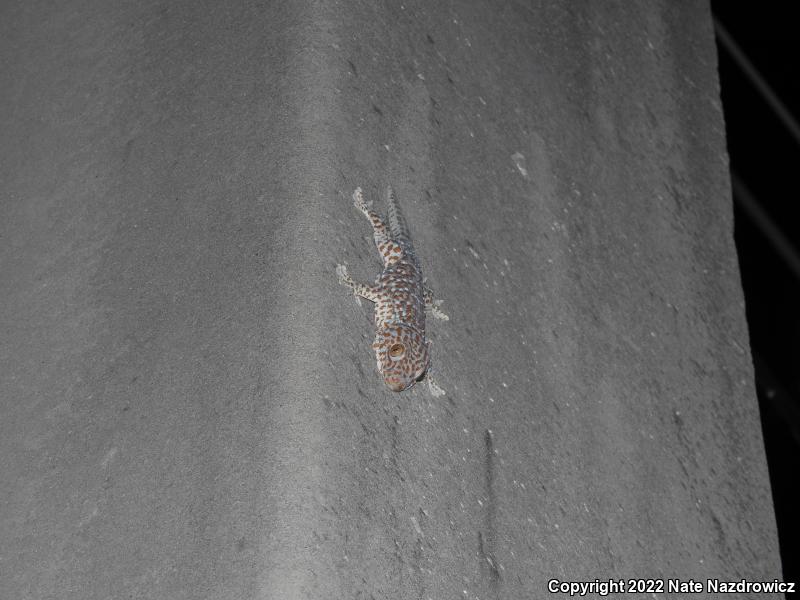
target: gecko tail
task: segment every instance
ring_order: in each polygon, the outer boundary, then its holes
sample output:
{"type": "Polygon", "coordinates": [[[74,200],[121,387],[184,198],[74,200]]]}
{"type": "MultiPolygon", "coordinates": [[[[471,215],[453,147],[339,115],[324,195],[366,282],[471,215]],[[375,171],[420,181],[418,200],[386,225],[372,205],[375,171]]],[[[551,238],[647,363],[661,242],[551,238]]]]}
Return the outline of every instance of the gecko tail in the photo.
{"type": "Polygon", "coordinates": [[[410,234],[405,219],[396,199],[395,193],[391,185],[387,185],[388,222],[390,231],[394,240],[401,242],[410,243],[410,234]]]}

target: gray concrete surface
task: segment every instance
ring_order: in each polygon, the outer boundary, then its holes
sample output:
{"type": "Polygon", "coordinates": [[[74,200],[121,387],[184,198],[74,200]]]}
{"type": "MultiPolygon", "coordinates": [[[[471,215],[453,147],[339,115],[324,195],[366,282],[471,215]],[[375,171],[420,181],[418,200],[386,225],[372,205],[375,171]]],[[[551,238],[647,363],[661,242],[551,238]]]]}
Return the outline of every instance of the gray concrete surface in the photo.
{"type": "Polygon", "coordinates": [[[0,578],[2,599],[546,599],[548,579],[669,578],[772,580],[781,574],[732,233],[732,212],[710,13],[705,2],[310,2],[49,2],[7,1],[0,9],[0,578]],[[397,189],[430,282],[452,320],[432,323],[433,351],[445,399],[433,399],[423,385],[400,395],[387,391],[374,371],[369,316],[335,280],[334,263],[346,260],[354,276],[369,280],[379,268],[367,225],[349,203],[353,187],[375,195],[390,181],[397,189]]]}

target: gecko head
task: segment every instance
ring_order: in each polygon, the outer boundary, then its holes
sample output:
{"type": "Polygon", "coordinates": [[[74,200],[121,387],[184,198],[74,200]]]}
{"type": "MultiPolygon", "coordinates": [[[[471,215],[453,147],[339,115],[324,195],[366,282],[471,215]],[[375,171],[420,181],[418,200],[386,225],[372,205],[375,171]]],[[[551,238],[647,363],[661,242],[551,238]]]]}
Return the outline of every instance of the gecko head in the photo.
{"type": "Polygon", "coordinates": [[[373,346],[376,356],[378,370],[382,375],[387,386],[394,391],[402,391],[410,387],[424,376],[429,364],[429,345],[425,340],[423,335],[417,328],[399,323],[392,323],[383,327],[376,332],[376,337],[373,346]]]}

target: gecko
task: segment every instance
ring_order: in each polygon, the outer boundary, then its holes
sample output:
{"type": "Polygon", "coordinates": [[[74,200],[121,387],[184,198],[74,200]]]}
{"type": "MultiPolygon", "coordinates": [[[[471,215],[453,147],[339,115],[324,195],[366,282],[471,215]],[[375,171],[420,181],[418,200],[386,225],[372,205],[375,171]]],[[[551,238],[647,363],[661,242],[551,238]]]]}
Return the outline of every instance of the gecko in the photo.
{"type": "Polygon", "coordinates": [[[383,261],[383,269],[373,285],[356,283],[349,275],[344,264],[336,267],[339,283],[350,288],[358,300],[360,296],[374,303],[375,338],[372,347],[375,353],[377,368],[387,387],[396,392],[406,390],[424,378],[427,382],[433,397],[444,395],[444,390],[438,386],[431,375],[430,354],[431,343],[426,337],[426,313],[443,320],[450,319],[439,307],[441,300],[434,301],[434,292],[427,287],[403,216],[397,203],[392,186],[387,186],[388,224],[372,209],[372,202],[364,200],[361,188],[356,188],[352,197],[354,205],[372,224],[374,241],[383,261]]]}

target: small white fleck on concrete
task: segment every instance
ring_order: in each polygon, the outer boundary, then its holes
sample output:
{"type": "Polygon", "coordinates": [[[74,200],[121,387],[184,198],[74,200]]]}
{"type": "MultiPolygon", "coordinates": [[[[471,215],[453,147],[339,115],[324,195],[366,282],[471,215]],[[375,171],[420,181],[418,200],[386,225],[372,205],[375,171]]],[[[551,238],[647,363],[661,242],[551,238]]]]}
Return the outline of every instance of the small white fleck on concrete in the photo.
{"type": "Polygon", "coordinates": [[[526,167],[525,158],[523,154],[519,152],[515,152],[511,157],[515,165],[524,178],[528,178],[528,172],[526,167]]]}

